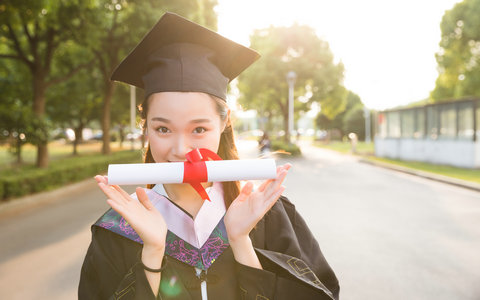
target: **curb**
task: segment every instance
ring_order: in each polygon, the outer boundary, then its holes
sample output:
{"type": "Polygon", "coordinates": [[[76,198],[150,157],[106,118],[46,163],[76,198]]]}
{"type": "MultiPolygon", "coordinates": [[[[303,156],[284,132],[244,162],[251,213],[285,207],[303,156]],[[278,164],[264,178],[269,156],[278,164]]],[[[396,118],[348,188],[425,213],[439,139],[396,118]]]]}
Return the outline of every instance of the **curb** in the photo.
{"type": "Polygon", "coordinates": [[[49,203],[53,203],[69,195],[81,193],[87,189],[95,188],[96,182],[92,177],[76,183],[71,184],[49,191],[42,192],[35,194],[27,195],[23,197],[10,199],[5,202],[0,203],[0,216],[2,216],[14,214],[40,206],[49,203]]]}
{"type": "Polygon", "coordinates": [[[360,162],[401,172],[421,177],[428,179],[461,187],[480,192],[480,184],[475,183],[463,180],[450,177],[417,170],[405,167],[395,165],[387,163],[375,161],[364,158],[359,158],[359,162],[360,162]]]}

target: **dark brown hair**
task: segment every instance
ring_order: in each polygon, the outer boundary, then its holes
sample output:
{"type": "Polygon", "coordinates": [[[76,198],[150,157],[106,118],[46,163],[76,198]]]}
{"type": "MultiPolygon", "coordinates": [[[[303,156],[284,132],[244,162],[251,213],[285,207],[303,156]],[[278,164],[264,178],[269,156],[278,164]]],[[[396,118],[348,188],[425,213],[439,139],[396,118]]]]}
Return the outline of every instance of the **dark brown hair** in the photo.
{"type": "MultiPolygon", "coordinates": [[[[228,116],[228,107],[225,101],[214,96],[210,95],[215,104],[217,112],[219,115],[222,122],[226,122],[226,126],[221,135],[218,152],[216,153],[224,160],[234,160],[239,159],[238,152],[235,144],[233,128],[231,120],[228,116]]],[[[240,183],[237,181],[232,181],[230,182],[222,182],[225,204],[227,208],[240,193],[240,183]]],[[[141,114],[142,123],[141,124],[144,135],[147,127],[147,116],[150,97],[149,97],[138,107],[141,114]]],[[[154,163],[154,160],[150,150],[150,145],[148,142],[144,155],[144,163],[154,163]]],[[[152,188],[154,184],[149,184],[146,188],[152,188]]]]}

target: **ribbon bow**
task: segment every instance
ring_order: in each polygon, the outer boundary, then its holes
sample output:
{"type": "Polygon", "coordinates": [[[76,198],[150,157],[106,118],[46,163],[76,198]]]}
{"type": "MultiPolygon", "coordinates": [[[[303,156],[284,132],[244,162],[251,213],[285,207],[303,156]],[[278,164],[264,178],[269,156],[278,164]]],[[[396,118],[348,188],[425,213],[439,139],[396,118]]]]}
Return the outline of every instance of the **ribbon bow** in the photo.
{"type": "Polygon", "coordinates": [[[197,192],[201,196],[203,200],[207,200],[211,201],[207,193],[201,184],[203,182],[208,182],[208,175],[207,168],[205,163],[209,158],[213,160],[223,160],[217,154],[207,149],[201,148],[200,149],[196,148],[185,155],[187,160],[184,164],[184,174],[183,183],[189,183],[197,192]]]}

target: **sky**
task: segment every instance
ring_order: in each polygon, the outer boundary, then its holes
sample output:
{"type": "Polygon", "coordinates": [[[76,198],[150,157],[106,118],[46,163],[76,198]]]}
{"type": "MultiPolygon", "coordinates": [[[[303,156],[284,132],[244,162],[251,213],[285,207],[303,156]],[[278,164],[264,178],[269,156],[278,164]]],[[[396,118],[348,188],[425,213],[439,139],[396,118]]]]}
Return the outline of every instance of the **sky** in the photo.
{"type": "Polygon", "coordinates": [[[270,26],[288,26],[294,23],[309,25],[315,29],[319,37],[328,42],[337,62],[342,62],[345,67],[344,84],[346,88],[359,95],[363,102],[368,108],[379,110],[396,107],[428,98],[435,85],[435,81],[438,75],[435,55],[438,51],[441,37],[440,24],[445,11],[451,9],[459,0],[344,0],[297,0],[293,1],[277,0],[218,0],[217,12],[218,16],[218,32],[223,35],[241,44],[249,46],[249,37],[255,28],[266,28],[270,26]]]}

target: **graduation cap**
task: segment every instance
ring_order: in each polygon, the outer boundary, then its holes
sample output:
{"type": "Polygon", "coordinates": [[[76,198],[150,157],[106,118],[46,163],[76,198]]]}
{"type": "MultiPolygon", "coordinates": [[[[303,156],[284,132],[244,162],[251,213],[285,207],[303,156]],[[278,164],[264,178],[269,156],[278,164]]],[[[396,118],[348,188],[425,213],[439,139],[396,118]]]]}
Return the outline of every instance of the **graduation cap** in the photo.
{"type": "Polygon", "coordinates": [[[226,100],[226,92],[228,83],[259,58],[259,54],[255,51],[232,41],[210,30],[173,13],[166,13],[161,18],[133,50],[117,67],[111,76],[111,80],[120,81],[144,89],[146,98],[153,93],[173,91],[188,92],[204,92],[226,100]]]}

